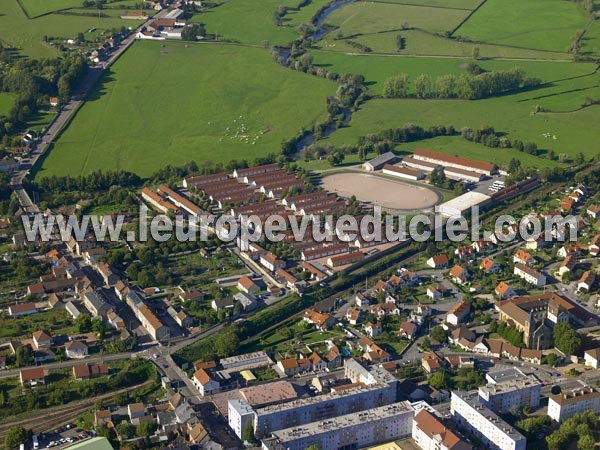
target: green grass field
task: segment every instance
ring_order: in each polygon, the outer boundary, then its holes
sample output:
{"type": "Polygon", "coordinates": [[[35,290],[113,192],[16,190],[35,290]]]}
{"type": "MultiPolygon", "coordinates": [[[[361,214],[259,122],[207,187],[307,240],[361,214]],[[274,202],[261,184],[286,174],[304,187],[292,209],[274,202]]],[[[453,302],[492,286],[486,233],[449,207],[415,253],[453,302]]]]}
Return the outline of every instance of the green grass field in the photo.
{"type": "Polygon", "coordinates": [[[55,11],[78,7],[82,7],[83,0],[18,0],[26,11],[29,17],[35,17],[55,11]]]}
{"type": "Polygon", "coordinates": [[[87,173],[100,169],[123,169],[146,175],[168,164],[180,164],[194,159],[227,162],[233,159],[248,159],[278,151],[282,141],[295,135],[299,129],[324,117],[326,96],[335,94],[335,83],[289,70],[276,64],[267,50],[229,45],[138,42],[112,67],[112,73],[106,77],[60,138],[42,167],[38,175],[87,173]],[[172,82],[175,68],[180,75],[176,83],[172,82]]]}
{"type": "Polygon", "coordinates": [[[10,110],[12,106],[14,101],[14,97],[12,94],[5,92],[0,92],[0,115],[7,115],[10,110]]]}
{"type": "MultiPolygon", "coordinates": [[[[503,58],[524,59],[528,58],[539,59],[548,59],[569,60],[573,57],[567,53],[549,52],[527,49],[522,49],[506,46],[490,44],[480,44],[460,41],[425,32],[417,29],[380,33],[366,34],[351,39],[361,44],[371,48],[373,52],[409,55],[444,56],[455,56],[472,58],[474,48],[478,48],[480,58],[503,58]],[[397,38],[400,34],[405,40],[405,48],[399,51],[397,45],[397,38]]],[[[348,45],[344,45],[344,40],[330,40],[322,43],[324,48],[338,51],[351,52],[356,52],[357,50],[348,45]]]]}
{"type": "Polygon", "coordinates": [[[464,36],[476,41],[489,42],[528,48],[557,51],[561,52],[566,51],[577,29],[584,29],[589,19],[587,15],[575,2],[560,0],[488,0],[485,4],[464,24],[453,34],[457,36],[464,36]]]}
{"type": "MultiPolygon", "coordinates": [[[[354,114],[350,126],[339,130],[324,141],[336,145],[356,143],[359,137],[385,129],[399,127],[405,124],[412,123],[423,126],[442,125],[452,125],[459,130],[463,127],[479,127],[483,125],[493,125],[497,131],[506,133],[509,138],[536,142],[539,148],[545,150],[554,150],[556,154],[565,153],[575,156],[581,151],[588,157],[597,156],[597,124],[600,119],[600,107],[594,106],[572,113],[545,113],[532,115],[531,102],[508,101],[504,98],[475,101],[447,100],[371,100],[354,114]],[[544,138],[543,133],[550,133],[558,139],[544,138]]],[[[555,164],[547,159],[535,158],[512,149],[493,150],[481,145],[466,142],[461,137],[451,138],[436,138],[430,142],[421,142],[399,147],[401,149],[411,149],[415,147],[431,147],[437,150],[472,158],[487,160],[491,158],[502,165],[508,163],[512,157],[517,157],[525,166],[538,167],[555,164]]]]}
{"type": "MultiPolygon", "coordinates": [[[[348,55],[340,52],[322,51],[311,51],[314,58],[314,63],[337,73],[358,73],[364,75],[371,91],[378,95],[382,92],[384,80],[391,76],[406,72],[413,81],[421,73],[428,73],[434,78],[441,75],[450,74],[459,75],[466,72],[465,67],[469,59],[451,58],[387,56],[375,55],[348,55]]],[[[564,80],[564,86],[555,85],[553,93],[567,91],[585,85],[585,87],[591,86],[600,79],[597,75],[592,75],[596,67],[593,63],[552,62],[536,61],[486,60],[477,62],[485,70],[508,69],[517,66],[525,68],[527,76],[538,76],[545,82],[552,82],[558,80],[564,80]],[[581,80],[577,78],[569,83],[567,79],[581,76],[581,80]],[[585,77],[590,79],[585,82],[585,77]]],[[[574,106],[567,109],[572,109],[580,105],[583,101],[576,101],[574,106]]],[[[574,99],[578,97],[577,92],[571,92],[570,97],[574,99]]],[[[587,91],[585,95],[594,94],[587,91]]]]}
{"type": "Polygon", "coordinates": [[[445,8],[456,9],[460,9],[471,10],[478,6],[481,0],[375,0],[375,2],[390,3],[399,4],[428,6],[445,8]]]}
{"type": "MultiPolygon", "coordinates": [[[[210,34],[217,34],[221,38],[249,44],[262,45],[265,40],[271,45],[285,45],[297,38],[299,34],[295,25],[299,25],[294,20],[284,21],[284,26],[277,26],[273,17],[274,13],[279,5],[296,7],[300,0],[262,0],[258,2],[243,0],[226,0],[223,4],[193,17],[191,21],[204,23],[206,27],[206,32],[210,34]]],[[[310,9],[315,12],[317,8],[310,9]]],[[[290,19],[294,16],[291,12],[290,19]]]]}
{"type": "Polygon", "coordinates": [[[114,28],[129,27],[136,27],[141,24],[141,21],[122,19],[118,17],[93,17],[56,14],[50,14],[34,19],[28,19],[21,10],[16,0],[3,0],[0,4],[0,40],[7,46],[13,47],[24,56],[35,58],[54,57],[58,55],[58,50],[43,41],[44,36],[63,39],[75,39],[78,32],[84,32],[87,40],[91,40],[104,30],[110,30],[114,28]],[[85,33],[92,28],[96,28],[95,33],[85,33]]]}
{"type": "Polygon", "coordinates": [[[447,9],[443,8],[391,3],[357,1],[334,11],[327,19],[325,23],[338,27],[345,37],[359,34],[398,30],[405,26],[420,28],[432,32],[438,32],[451,31],[469,14],[468,10],[447,9]]]}

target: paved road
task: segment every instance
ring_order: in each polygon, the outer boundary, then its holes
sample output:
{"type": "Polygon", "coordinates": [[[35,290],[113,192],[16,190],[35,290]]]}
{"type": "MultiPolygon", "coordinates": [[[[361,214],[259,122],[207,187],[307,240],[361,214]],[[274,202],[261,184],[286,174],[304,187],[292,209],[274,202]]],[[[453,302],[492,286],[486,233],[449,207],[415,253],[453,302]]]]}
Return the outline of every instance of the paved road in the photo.
{"type": "Polygon", "coordinates": [[[70,101],[61,108],[51,125],[46,130],[35,147],[31,151],[30,156],[22,161],[20,169],[12,173],[10,181],[13,189],[22,208],[25,212],[30,214],[39,212],[39,208],[32,200],[22,185],[23,181],[29,173],[30,169],[36,164],[39,159],[46,151],[52,142],[70,120],[78,109],[83,103],[88,94],[107,68],[121,55],[125,52],[134,41],[137,31],[154,19],[162,17],[167,14],[167,10],[162,10],[137,29],[132,32],[130,36],[123,40],[119,46],[111,55],[108,60],[100,62],[97,66],[89,68],[85,77],[76,89],[70,101]]]}

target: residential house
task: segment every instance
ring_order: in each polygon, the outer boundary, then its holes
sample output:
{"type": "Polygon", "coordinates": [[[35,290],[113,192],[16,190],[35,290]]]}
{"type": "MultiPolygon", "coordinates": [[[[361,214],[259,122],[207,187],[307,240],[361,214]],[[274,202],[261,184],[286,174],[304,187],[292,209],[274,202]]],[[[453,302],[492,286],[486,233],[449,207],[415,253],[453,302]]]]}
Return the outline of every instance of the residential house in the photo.
{"type": "Polygon", "coordinates": [[[500,272],[502,270],[500,266],[495,263],[491,258],[487,257],[481,261],[479,268],[486,274],[491,274],[500,272]]]}
{"type": "Polygon", "coordinates": [[[402,337],[409,339],[413,339],[416,335],[418,329],[417,325],[413,323],[408,321],[405,321],[401,323],[399,331],[399,335],[402,337]]]}
{"type": "Polygon", "coordinates": [[[20,381],[23,386],[33,386],[46,383],[47,371],[42,367],[34,367],[36,368],[22,369],[20,370],[19,375],[20,381]]]}
{"type": "Polygon", "coordinates": [[[586,290],[584,291],[590,292],[594,284],[596,276],[594,272],[591,270],[589,270],[584,272],[578,282],[577,286],[579,291],[586,290]]]}
{"type": "Polygon", "coordinates": [[[503,281],[499,283],[495,289],[495,293],[497,297],[501,300],[503,300],[516,296],[516,292],[514,290],[509,284],[504,281],[503,281]]]}
{"type": "Polygon", "coordinates": [[[311,361],[307,358],[287,358],[277,362],[277,367],[287,376],[292,376],[310,371],[312,369],[312,365],[311,361]]]}
{"type": "Polygon", "coordinates": [[[351,325],[357,325],[362,315],[362,311],[360,309],[356,308],[350,308],[346,313],[345,317],[351,325]]]}
{"type": "Polygon", "coordinates": [[[530,267],[523,264],[517,263],[514,267],[514,274],[522,278],[527,282],[535,286],[544,286],[546,283],[546,276],[530,267]]]}
{"type": "Polygon", "coordinates": [[[38,312],[35,303],[23,303],[22,304],[10,305],[8,308],[8,315],[11,317],[17,317],[27,315],[34,314],[38,312]]]}
{"type": "Polygon", "coordinates": [[[453,325],[458,326],[458,324],[463,322],[470,313],[470,306],[466,302],[462,301],[456,304],[448,313],[446,317],[446,322],[453,325]]]}
{"type": "Polygon", "coordinates": [[[326,331],[330,329],[335,323],[335,319],[330,315],[326,313],[320,313],[312,309],[307,309],[304,314],[303,320],[308,323],[315,326],[319,331],[326,331]]]}
{"type": "Polygon", "coordinates": [[[144,417],[146,414],[146,407],[144,403],[131,403],[133,404],[128,404],[127,409],[130,422],[131,421],[144,417]]]}
{"type": "Polygon", "coordinates": [[[372,338],[376,337],[377,336],[382,332],[382,328],[380,323],[376,322],[377,323],[368,322],[364,327],[365,334],[366,334],[372,338]]]}
{"type": "Polygon", "coordinates": [[[206,396],[218,393],[220,389],[220,383],[212,378],[210,374],[206,370],[202,369],[199,369],[194,372],[192,379],[193,384],[199,391],[201,396],[206,396]]]}
{"type": "Polygon", "coordinates": [[[213,299],[211,305],[213,310],[218,311],[224,311],[233,310],[235,303],[233,299],[234,298],[228,297],[223,297],[225,298],[213,299]]]}
{"type": "Polygon", "coordinates": [[[95,411],[94,416],[94,425],[97,427],[101,427],[102,425],[106,425],[110,423],[112,417],[110,409],[105,409],[107,410],[99,410],[95,411]]]}
{"type": "Polygon", "coordinates": [[[586,350],[584,354],[584,362],[586,367],[590,367],[594,369],[596,369],[600,368],[600,348],[596,348],[594,349],[586,350]]]}
{"type": "Polygon", "coordinates": [[[105,364],[91,364],[84,363],[80,364],[75,364],[72,368],[74,379],[79,380],[91,379],[96,377],[105,376],[109,374],[109,367],[105,364]]]}
{"type": "Polygon", "coordinates": [[[580,254],[580,247],[576,244],[567,244],[563,246],[557,251],[557,255],[563,259],[568,257],[569,256],[579,256],[580,254]]]}
{"type": "Polygon", "coordinates": [[[455,265],[450,271],[449,273],[450,277],[454,283],[461,285],[466,283],[468,280],[469,276],[469,272],[465,269],[459,265],[455,265]]]}
{"type": "Polygon", "coordinates": [[[260,291],[260,287],[251,279],[247,275],[243,275],[243,276],[239,278],[237,285],[238,290],[245,293],[250,294],[255,294],[260,291]]]}
{"type": "Polygon", "coordinates": [[[600,253],[600,234],[596,234],[592,239],[589,246],[588,247],[588,251],[591,256],[598,256],[600,253]]]}
{"type": "Polygon", "coordinates": [[[48,348],[52,345],[53,341],[51,336],[44,331],[38,330],[32,334],[33,339],[32,340],[34,345],[34,349],[39,350],[48,348]]]}
{"type": "Polygon", "coordinates": [[[535,259],[530,253],[523,249],[519,248],[515,253],[513,256],[513,263],[516,264],[521,264],[529,266],[531,266],[535,263],[535,259]]]}
{"type": "Polygon", "coordinates": [[[274,253],[268,252],[260,257],[260,264],[262,265],[270,271],[274,273],[278,268],[285,269],[287,263],[283,260],[278,258],[274,253]]]}
{"type": "Polygon", "coordinates": [[[586,213],[587,211],[588,216],[589,216],[594,219],[600,219],[600,205],[592,205],[588,207],[586,213]]]}
{"type": "Polygon", "coordinates": [[[422,367],[427,373],[431,374],[443,369],[443,361],[435,352],[431,351],[426,353],[422,356],[422,367]]]}
{"type": "Polygon", "coordinates": [[[567,273],[569,273],[573,271],[574,270],[577,263],[577,259],[573,256],[567,256],[560,264],[558,269],[558,273],[561,278],[567,273]]]}
{"type": "Polygon", "coordinates": [[[82,341],[78,340],[74,340],[65,344],[65,357],[72,359],[76,359],[83,358],[88,355],[88,346],[82,341]]]}
{"type": "Polygon", "coordinates": [[[440,268],[444,268],[448,266],[449,262],[447,255],[443,254],[439,254],[431,257],[427,260],[426,264],[430,267],[437,269],[440,268]]]}

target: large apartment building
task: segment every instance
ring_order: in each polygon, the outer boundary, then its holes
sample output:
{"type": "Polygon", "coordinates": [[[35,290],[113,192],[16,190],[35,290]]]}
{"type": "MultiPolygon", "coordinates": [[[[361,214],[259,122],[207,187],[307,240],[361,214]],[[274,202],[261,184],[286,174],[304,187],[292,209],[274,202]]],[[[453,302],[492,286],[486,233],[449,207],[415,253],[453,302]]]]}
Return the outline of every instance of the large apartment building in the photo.
{"type": "Polygon", "coordinates": [[[593,411],[598,415],[600,412],[600,392],[590,387],[587,387],[559,394],[550,397],[548,404],[548,415],[555,421],[560,423],[578,413],[589,411],[593,411]]]}
{"type": "Polygon", "coordinates": [[[540,403],[541,391],[541,383],[535,377],[526,375],[520,375],[512,379],[500,381],[496,383],[489,383],[485,386],[479,387],[479,398],[482,403],[489,408],[498,413],[519,411],[523,407],[534,409],[538,407],[540,403]]]}
{"type": "Polygon", "coordinates": [[[247,401],[240,400],[228,402],[228,420],[231,427],[240,437],[247,420],[252,420],[254,424],[255,435],[259,438],[275,431],[308,424],[312,422],[328,420],[340,416],[395,403],[397,399],[397,390],[398,380],[385,370],[380,367],[373,367],[365,368],[351,359],[346,362],[346,377],[352,380],[350,384],[338,386],[330,393],[313,397],[303,398],[262,407],[252,408],[247,401]]]}
{"type": "Polygon", "coordinates": [[[263,439],[262,450],[304,450],[311,445],[315,445],[321,450],[358,449],[411,436],[414,409],[409,402],[400,402],[332,418],[328,420],[318,421],[273,432],[273,437],[269,439],[263,439]]]}
{"type": "Polygon", "coordinates": [[[451,412],[456,423],[466,432],[473,435],[481,442],[483,447],[493,450],[525,450],[526,446],[526,438],[492,411],[480,402],[477,392],[453,391],[451,398],[451,412]]]}

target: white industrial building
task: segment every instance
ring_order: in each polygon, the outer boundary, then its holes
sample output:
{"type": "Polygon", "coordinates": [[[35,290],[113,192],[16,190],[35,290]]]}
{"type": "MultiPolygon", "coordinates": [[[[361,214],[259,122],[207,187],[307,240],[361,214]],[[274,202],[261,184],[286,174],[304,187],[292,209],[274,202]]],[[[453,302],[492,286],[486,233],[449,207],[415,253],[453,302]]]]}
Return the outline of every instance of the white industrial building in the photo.
{"type": "Polygon", "coordinates": [[[499,417],[491,410],[480,402],[477,392],[453,391],[451,397],[451,411],[454,420],[461,428],[477,437],[481,442],[483,447],[493,450],[526,450],[526,439],[523,435],[499,417]]]}
{"type": "Polygon", "coordinates": [[[273,438],[263,440],[262,450],[304,450],[311,445],[315,445],[321,450],[330,450],[362,448],[411,436],[414,410],[409,402],[401,402],[365,410],[321,421],[317,421],[304,425],[296,426],[273,432],[273,438]]]}
{"type": "Polygon", "coordinates": [[[446,217],[451,218],[463,216],[464,217],[469,216],[473,207],[483,208],[487,206],[492,202],[492,198],[485,194],[473,191],[470,191],[444,203],[436,207],[436,211],[446,217]]]}

